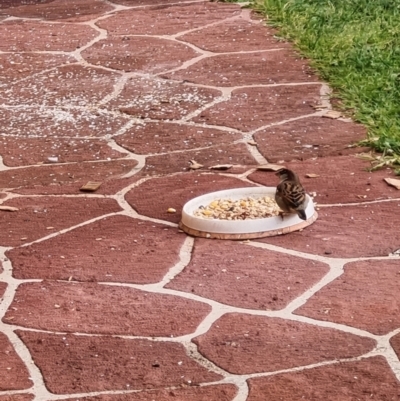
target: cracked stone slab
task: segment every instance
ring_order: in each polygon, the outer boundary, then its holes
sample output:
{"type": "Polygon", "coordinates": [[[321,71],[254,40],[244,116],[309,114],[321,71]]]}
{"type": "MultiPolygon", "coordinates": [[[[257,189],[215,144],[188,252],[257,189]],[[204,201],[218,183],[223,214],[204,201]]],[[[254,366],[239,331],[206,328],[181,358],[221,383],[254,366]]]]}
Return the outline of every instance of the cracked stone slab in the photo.
{"type": "Polygon", "coordinates": [[[142,37],[118,36],[112,36],[94,43],[90,48],[83,51],[82,55],[86,61],[94,65],[102,66],[126,72],[133,72],[150,73],[154,74],[167,71],[171,69],[179,67],[185,62],[199,55],[197,52],[185,44],[162,38],[148,37],[144,41],[142,37]]]}
{"type": "Polygon", "coordinates": [[[80,187],[90,181],[102,182],[114,178],[118,178],[128,173],[137,165],[137,161],[125,159],[105,162],[86,162],[66,164],[36,166],[0,171],[0,187],[7,188],[14,188],[15,193],[34,195],[42,192],[59,194],[66,193],[82,194],[79,191],[80,187]]]}
{"type": "Polygon", "coordinates": [[[238,374],[247,374],[287,369],[337,359],[356,357],[372,350],[375,345],[375,341],[371,339],[336,330],[283,319],[235,313],[226,314],[216,321],[207,333],[197,337],[193,341],[198,345],[200,353],[217,365],[231,373],[238,374]]]}
{"type": "Polygon", "coordinates": [[[42,242],[8,251],[7,254],[13,264],[13,276],[22,279],[34,278],[41,279],[69,280],[84,281],[119,282],[145,284],[158,282],[179,260],[179,253],[186,237],[176,229],[152,222],[147,222],[125,216],[115,216],[104,218],[42,242]]]}
{"type": "Polygon", "coordinates": [[[29,373],[25,365],[16,352],[12,344],[4,333],[0,333],[0,370],[1,374],[0,391],[21,390],[31,388],[33,384],[29,377],[29,373]]]}
{"type": "MultiPolygon", "coordinates": [[[[26,53],[22,54],[18,53],[9,53],[5,54],[0,54],[0,68],[1,72],[0,77],[0,84],[5,86],[20,80],[28,78],[32,75],[41,73],[45,70],[51,69],[55,67],[76,62],[75,58],[68,55],[54,54],[44,54],[26,53]]],[[[2,98],[7,93],[11,92],[13,90],[8,88],[3,88],[1,92],[2,98]]]]}
{"type": "Polygon", "coordinates": [[[130,78],[119,95],[108,103],[107,107],[115,108],[128,115],[143,119],[147,118],[158,119],[173,119],[177,120],[182,118],[213,101],[222,94],[219,90],[190,86],[180,82],[175,82],[147,76],[130,78]]]}
{"type": "MultiPolygon", "coordinates": [[[[72,399],[66,399],[66,401],[152,401],[156,400],[171,401],[202,401],[206,400],[211,401],[232,401],[237,393],[237,389],[236,386],[229,384],[223,384],[221,385],[209,385],[202,387],[190,386],[186,388],[178,388],[162,390],[145,391],[137,393],[110,395],[101,395],[94,397],[75,397],[72,399]]],[[[8,401],[15,401],[13,400],[5,400],[8,401]]]]}
{"type": "Polygon", "coordinates": [[[63,106],[69,108],[72,106],[94,106],[99,102],[107,95],[111,94],[116,83],[120,75],[116,73],[102,69],[93,67],[87,67],[79,65],[65,65],[42,73],[11,86],[9,90],[4,91],[0,93],[0,102],[5,104],[14,106],[29,105],[54,106],[63,106]],[[60,82],[64,82],[61,88],[60,82]]]}
{"type": "Polygon", "coordinates": [[[93,283],[67,283],[46,281],[38,283],[24,283],[19,286],[12,303],[3,318],[4,322],[35,329],[58,332],[75,332],[101,334],[143,336],[174,337],[192,333],[211,310],[210,306],[206,304],[171,295],[157,294],[121,286],[100,285],[93,283]]]}
{"type": "Polygon", "coordinates": [[[366,129],[362,126],[358,124],[320,117],[311,117],[300,120],[288,122],[258,131],[254,136],[257,143],[257,147],[261,154],[270,162],[275,163],[281,161],[301,160],[320,157],[343,155],[357,153],[367,150],[367,148],[353,147],[349,148],[349,145],[359,142],[366,137],[366,129]]]}
{"type": "Polygon", "coordinates": [[[310,114],[314,112],[313,105],[317,103],[319,98],[320,85],[309,85],[268,87],[248,88],[233,90],[231,99],[217,104],[205,110],[198,116],[192,119],[193,121],[210,125],[218,125],[230,127],[245,131],[250,131],[261,127],[265,125],[300,116],[310,114]]]}
{"type": "MultiPolygon", "coordinates": [[[[282,50],[250,53],[241,53],[218,55],[204,59],[184,69],[165,74],[168,78],[173,79],[185,80],[199,84],[208,85],[221,86],[267,85],[274,84],[318,81],[316,77],[311,71],[306,61],[287,49],[282,50]]],[[[297,89],[301,91],[301,86],[297,89]]]]}
{"type": "Polygon", "coordinates": [[[399,248],[398,229],[400,222],[400,200],[389,202],[351,206],[341,206],[321,208],[318,212],[318,220],[313,224],[302,231],[293,232],[288,235],[273,237],[266,239],[257,239],[258,242],[263,242],[303,252],[319,255],[328,255],[335,258],[344,258],[367,257],[387,256],[399,248]]]}
{"type": "Polygon", "coordinates": [[[26,166],[42,163],[49,163],[49,158],[57,158],[58,163],[90,161],[121,158],[125,157],[128,153],[121,153],[111,148],[106,140],[97,139],[67,138],[69,139],[55,137],[37,138],[18,138],[17,142],[15,137],[2,136],[0,143],[0,155],[2,156],[4,164],[9,167],[26,166]]]}
{"type": "Polygon", "coordinates": [[[129,191],[125,196],[126,201],[140,214],[150,217],[177,223],[180,221],[182,207],[186,202],[195,197],[215,191],[233,188],[249,187],[253,185],[235,178],[208,173],[202,174],[191,172],[193,173],[181,174],[167,177],[155,178],[147,181],[129,191]],[[177,213],[171,214],[166,211],[171,207],[177,210],[177,213]],[[163,194],[161,198],[159,194],[163,194]]]}
{"type": "Polygon", "coordinates": [[[287,398],[293,401],[316,401],[333,399],[343,401],[367,399],[387,401],[399,399],[400,391],[398,382],[383,356],[370,357],[358,361],[341,363],[304,370],[299,372],[285,373],[268,377],[253,378],[248,381],[250,390],[248,401],[265,401],[265,394],[268,394],[268,401],[279,401],[287,398]]]}
{"type": "Polygon", "coordinates": [[[222,131],[217,129],[178,124],[180,123],[152,122],[136,125],[129,129],[123,134],[115,137],[115,141],[121,146],[132,152],[139,154],[149,154],[164,153],[179,150],[189,150],[195,148],[203,147],[232,142],[241,139],[241,135],[237,133],[222,131]]]}
{"type": "Polygon", "coordinates": [[[125,339],[113,337],[95,337],[77,336],[70,334],[59,335],[18,330],[16,332],[29,349],[35,363],[43,374],[46,387],[55,394],[81,393],[99,391],[156,389],[162,387],[168,387],[184,385],[189,383],[193,385],[220,380],[222,376],[208,371],[187,356],[184,347],[178,343],[144,340],[146,339],[125,339]]]}
{"type": "Polygon", "coordinates": [[[62,201],[56,197],[19,197],[4,202],[3,205],[16,207],[19,211],[12,213],[5,213],[1,214],[3,230],[0,231],[0,242],[1,246],[18,246],[38,239],[83,222],[86,220],[110,213],[121,211],[120,207],[114,199],[90,198],[63,198],[62,201]]]}
{"type": "Polygon", "coordinates": [[[142,171],[143,175],[157,175],[188,171],[189,161],[194,159],[199,163],[204,165],[205,168],[220,164],[239,164],[256,165],[257,163],[244,143],[238,144],[222,144],[221,145],[203,149],[186,151],[178,154],[173,153],[169,153],[162,155],[151,156],[146,158],[146,164],[142,171]]]}
{"type": "Polygon", "coordinates": [[[3,11],[0,6],[0,15],[5,15],[23,18],[36,18],[48,20],[61,20],[64,22],[84,22],[95,18],[109,11],[112,11],[113,7],[101,0],[68,0],[67,6],[64,0],[41,0],[40,2],[35,0],[5,0],[7,6],[3,11]]]}
{"type": "MultiPolygon", "coordinates": [[[[155,7],[148,9],[137,9],[122,11],[118,12],[109,18],[96,23],[99,27],[107,30],[110,35],[172,35],[204,26],[240,14],[240,10],[238,6],[233,4],[222,7],[217,4],[213,4],[208,2],[199,3],[165,6],[165,12],[160,12],[160,7],[155,7]]],[[[168,4],[166,1],[162,3],[168,4]]],[[[155,4],[154,1],[150,4],[155,4]]]]}
{"type": "Polygon", "coordinates": [[[81,47],[99,35],[94,29],[88,26],[76,24],[68,24],[61,26],[58,24],[52,24],[35,21],[10,20],[0,24],[0,35],[3,39],[0,44],[0,50],[6,52],[12,52],[57,51],[71,52],[81,47]]]}
{"type": "Polygon", "coordinates": [[[234,241],[225,241],[196,239],[191,260],[188,266],[165,287],[191,293],[226,304],[238,307],[259,310],[277,310],[282,309],[291,301],[317,282],[329,271],[329,267],[322,263],[307,260],[262,249],[252,248],[234,241]]]}
{"type": "Polygon", "coordinates": [[[238,48],[241,51],[256,51],[283,48],[288,48],[289,44],[279,39],[275,36],[277,33],[276,29],[252,22],[238,19],[233,21],[226,21],[214,26],[207,26],[202,29],[191,32],[179,37],[179,39],[195,45],[204,50],[214,52],[238,52],[238,48]]]}
{"type": "Polygon", "coordinates": [[[90,107],[81,109],[77,107],[27,106],[21,105],[10,108],[0,108],[0,122],[5,128],[1,131],[2,137],[10,137],[14,140],[22,138],[51,138],[56,143],[58,137],[85,137],[89,138],[93,137],[110,136],[118,132],[128,121],[126,117],[100,109],[100,110],[90,107]]]}
{"type": "MultiPolygon", "coordinates": [[[[353,155],[348,156],[325,157],[301,161],[297,161],[285,163],[286,167],[291,169],[297,173],[305,189],[308,193],[315,194],[314,201],[320,204],[356,203],[393,198],[400,198],[400,194],[398,190],[387,185],[383,179],[386,177],[395,177],[392,169],[383,169],[373,172],[366,171],[370,166],[370,164],[353,155]],[[307,178],[305,174],[315,174],[319,176],[313,178],[307,178]]],[[[260,171],[257,171],[249,175],[249,179],[262,185],[273,186],[277,185],[278,179],[273,173],[260,171]]],[[[358,209],[362,210],[360,205],[358,209]]]]}
{"type": "Polygon", "coordinates": [[[346,264],[344,268],[344,274],[339,277],[316,293],[302,306],[293,313],[306,316],[317,320],[330,321],[362,329],[378,335],[384,335],[400,327],[399,307],[400,303],[400,295],[397,290],[400,271],[400,260],[380,260],[360,261],[346,264]]]}

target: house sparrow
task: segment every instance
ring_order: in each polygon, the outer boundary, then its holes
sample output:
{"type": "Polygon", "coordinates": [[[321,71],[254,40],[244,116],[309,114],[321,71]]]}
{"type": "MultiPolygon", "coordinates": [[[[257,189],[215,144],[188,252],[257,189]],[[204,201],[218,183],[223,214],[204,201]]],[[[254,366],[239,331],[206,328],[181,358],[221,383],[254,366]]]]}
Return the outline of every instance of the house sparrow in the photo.
{"type": "Polygon", "coordinates": [[[308,219],[305,212],[308,202],[305,191],[299,180],[298,176],[292,171],[283,167],[282,169],[278,170],[276,174],[281,180],[277,187],[275,196],[275,200],[283,213],[297,213],[300,219],[304,220],[308,219]]]}

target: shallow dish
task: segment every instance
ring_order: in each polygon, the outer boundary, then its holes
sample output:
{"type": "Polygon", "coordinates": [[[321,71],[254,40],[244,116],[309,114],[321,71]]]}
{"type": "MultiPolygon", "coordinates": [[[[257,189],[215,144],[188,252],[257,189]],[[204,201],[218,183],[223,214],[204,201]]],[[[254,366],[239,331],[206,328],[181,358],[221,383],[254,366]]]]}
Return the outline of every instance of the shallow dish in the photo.
{"type": "Polygon", "coordinates": [[[236,200],[247,197],[252,197],[256,198],[264,196],[268,196],[274,198],[276,189],[275,187],[248,187],[214,192],[197,197],[187,202],[184,206],[182,212],[182,218],[179,227],[184,231],[190,235],[200,237],[220,239],[239,239],[237,240],[259,238],[284,234],[304,228],[313,223],[317,218],[317,216],[312,199],[307,195],[309,201],[306,210],[307,220],[303,221],[295,214],[285,215],[283,219],[279,216],[258,219],[236,220],[204,219],[193,214],[200,206],[205,206],[217,199],[227,199],[236,200]]]}

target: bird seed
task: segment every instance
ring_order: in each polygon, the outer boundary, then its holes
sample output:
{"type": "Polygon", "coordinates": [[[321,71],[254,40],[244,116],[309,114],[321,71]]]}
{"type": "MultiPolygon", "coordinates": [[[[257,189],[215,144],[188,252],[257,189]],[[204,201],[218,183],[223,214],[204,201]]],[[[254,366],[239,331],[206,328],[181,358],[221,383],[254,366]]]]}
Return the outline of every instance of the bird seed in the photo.
{"type": "Polygon", "coordinates": [[[216,199],[206,206],[201,206],[193,212],[195,216],[207,219],[236,220],[258,219],[271,217],[279,215],[280,209],[274,199],[267,196],[256,198],[248,197],[234,201],[229,199],[216,199]]]}

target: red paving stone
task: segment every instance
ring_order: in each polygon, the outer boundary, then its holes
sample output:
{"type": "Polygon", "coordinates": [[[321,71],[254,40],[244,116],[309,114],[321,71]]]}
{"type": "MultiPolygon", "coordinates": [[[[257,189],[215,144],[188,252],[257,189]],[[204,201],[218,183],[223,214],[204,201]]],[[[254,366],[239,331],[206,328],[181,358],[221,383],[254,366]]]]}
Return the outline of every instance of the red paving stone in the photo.
{"type": "Polygon", "coordinates": [[[186,150],[226,143],[231,143],[232,141],[241,139],[241,135],[233,132],[227,132],[205,127],[200,127],[163,122],[157,123],[150,122],[142,125],[136,125],[123,134],[115,138],[116,142],[121,146],[134,153],[139,154],[164,153],[179,150],[186,150]]]}
{"type": "MultiPolygon", "coordinates": [[[[221,19],[232,17],[241,13],[235,5],[227,5],[222,8],[215,4],[204,2],[205,3],[193,4],[190,8],[186,5],[171,5],[164,14],[159,8],[123,11],[105,20],[101,20],[96,24],[100,27],[107,30],[110,35],[130,35],[133,33],[136,35],[173,35],[183,31],[187,31],[220,21],[221,19]]],[[[152,1],[150,4],[156,4],[156,1],[152,1]]],[[[133,1],[128,4],[135,4],[133,1]]],[[[178,0],[173,3],[179,3],[178,0]]],[[[140,4],[141,2],[135,1],[140,4]]]]}
{"type": "Polygon", "coordinates": [[[112,149],[105,140],[91,139],[82,139],[78,138],[74,139],[56,138],[20,138],[17,145],[14,137],[2,137],[0,144],[0,152],[3,158],[3,163],[7,166],[13,167],[22,166],[27,166],[38,163],[49,163],[49,158],[57,157],[57,162],[62,163],[81,162],[82,160],[91,161],[122,158],[126,156],[126,153],[122,153],[112,149]]]}
{"type": "Polygon", "coordinates": [[[49,3],[55,0],[3,0],[1,4],[0,5],[0,9],[4,9],[12,7],[17,7],[23,5],[33,5],[43,3],[49,3]]]}
{"type": "Polygon", "coordinates": [[[195,338],[194,342],[198,345],[200,353],[224,369],[235,374],[247,374],[287,369],[336,359],[356,357],[372,350],[375,345],[374,340],[353,335],[336,330],[283,319],[233,313],[227,314],[217,320],[207,333],[195,338]]]}
{"type": "Polygon", "coordinates": [[[250,131],[278,121],[310,114],[314,112],[313,106],[319,97],[320,85],[310,85],[249,88],[233,90],[231,99],[215,105],[204,111],[197,117],[193,118],[195,122],[226,126],[245,131],[250,131]]]}
{"type": "MultiPolygon", "coordinates": [[[[308,193],[316,193],[314,201],[321,204],[359,203],[392,198],[400,198],[400,192],[393,187],[388,186],[383,178],[395,178],[393,170],[389,169],[384,169],[374,172],[367,171],[368,165],[358,157],[353,155],[338,157],[325,157],[307,160],[302,162],[298,161],[295,162],[285,163],[285,166],[295,171],[299,176],[303,185],[308,193]],[[319,177],[311,178],[307,178],[305,174],[315,174],[319,177]]],[[[277,177],[271,172],[256,171],[247,178],[253,181],[268,186],[273,186],[277,185],[277,177]]]]}
{"type": "Polygon", "coordinates": [[[143,174],[148,175],[160,175],[180,172],[189,171],[190,160],[194,160],[208,168],[215,165],[226,164],[240,164],[257,165],[256,161],[250,153],[246,145],[242,143],[240,144],[229,145],[221,144],[218,146],[208,147],[204,149],[198,150],[187,151],[180,153],[178,158],[176,154],[170,153],[149,157],[148,156],[146,165],[143,169],[143,174]]]}
{"type": "Polygon", "coordinates": [[[0,332],[0,370],[1,374],[0,391],[17,390],[29,389],[33,384],[29,377],[29,373],[23,361],[19,357],[15,351],[13,345],[6,336],[6,335],[0,332]]]}
{"type": "Polygon", "coordinates": [[[0,43],[0,50],[5,52],[18,51],[22,52],[29,51],[55,51],[59,50],[66,51],[72,51],[81,47],[94,38],[99,34],[94,29],[88,26],[74,24],[70,24],[63,27],[62,35],[57,24],[51,24],[34,21],[13,21],[7,21],[0,25],[0,36],[6,39],[0,43]]]}
{"type": "MultiPolygon", "coordinates": [[[[7,287],[7,283],[3,282],[0,282],[0,300],[1,300],[4,294],[7,287]]],[[[0,274],[3,270],[0,266],[0,274]]]]}
{"type": "Polygon", "coordinates": [[[181,82],[175,82],[157,78],[142,77],[140,78],[133,78],[128,81],[121,92],[116,99],[110,101],[109,105],[128,115],[143,119],[150,118],[164,120],[177,120],[186,116],[190,113],[211,102],[216,98],[221,95],[220,91],[212,89],[189,86],[181,82]]]}
{"type": "Polygon", "coordinates": [[[353,206],[322,208],[318,211],[318,220],[312,225],[300,232],[296,232],[286,235],[255,240],[303,252],[320,255],[326,255],[337,258],[345,258],[387,256],[400,248],[397,234],[400,221],[400,200],[388,202],[353,206]]]}
{"type": "Polygon", "coordinates": [[[396,353],[399,359],[400,357],[400,334],[397,334],[390,339],[390,343],[396,353]]]}
{"type": "Polygon", "coordinates": [[[248,401],[264,401],[267,393],[269,401],[278,401],[282,400],[301,401],[305,399],[309,401],[319,401],[324,399],[341,401],[368,400],[394,401],[400,397],[400,388],[397,380],[384,358],[379,356],[353,362],[342,363],[309,369],[293,373],[286,373],[269,377],[249,379],[250,392],[248,401]]]}
{"type": "Polygon", "coordinates": [[[4,0],[14,7],[6,8],[5,10],[1,10],[3,15],[7,15],[22,18],[38,18],[46,20],[59,20],[63,22],[71,21],[76,22],[81,22],[93,19],[108,11],[112,11],[112,7],[101,0],[68,0],[68,4],[66,7],[64,0],[40,0],[40,2],[36,0],[4,0]]]}
{"type": "Polygon", "coordinates": [[[115,286],[90,283],[64,283],[48,281],[38,283],[27,283],[20,286],[4,318],[5,323],[9,322],[25,327],[51,331],[76,332],[146,336],[154,336],[175,337],[193,332],[211,309],[208,305],[170,295],[155,294],[130,288],[123,288],[115,286]],[[159,314],[161,308],[164,312],[160,318],[159,314]]]}
{"type": "Polygon", "coordinates": [[[142,221],[124,216],[112,216],[73,230],[45,241],[21,248],[16,248],[6,253],[13,263],[13,273],[16,278],[27,279],[27,278],[67,280],[71,278],[78,281],[123,282],[144,284],[160,281],[172,266],[179,261],[179,251],[186,237],[175,229],[160,224],[142,221]]]}
{"type": "Polygon", "coordinates": [[[306,304],[295,311],[296,314],[308,316],[318,320],[331,321],[363,329],[375,334],[382,335],[386,334],[400,326],[399,313],[400,296],[397,291],[397,282],[400,276],[400,262],[395,260],[389,261],[372,260],[350,263],[345,266],[344,274],[325,287],[308,300],[306,304]]]}
{"type": "Polygon", "coordinates": [[[389,169],[368,173],[369,162],[354,156],[369,149],[348,147],[366,136],[366,129],[355,123],[320,117],[322,83],[303,57],[256,13],[232,3],[188,0],[2,0],[0,7],[0,95],[0,204],[19,208],[16,212],[0,211],[0,396],[0,401],[51,401],[57,398],[85,401],[116,401],[191,400],[195,401],[364,400],[394,401],[400,398],[396,355],[400,358],[400,327],[397,289],[400,243],[398,237],[400,192],[382,180],[395,174],[389,169]],[[231,241],[191,239],[171,223],[179,224],[182,206],[191,198],[214,191],[259,185],[274,186],[279,182],[273,172],[253,171],[257,165],[265,162],[282,163],[298,173],[305,188],[320,206],[317,221],[302,231],[255,241],[281,247],[280,252],[231,241]],[[345,273],[325,285],[319,281],[341,263],[345,273]],[[89,181],[102,182],[97,192],[84,194],[79,188],[89,181]],[[208,169],[212,164],[236,165],[223,173],[208,169]],[[393,348],[385,347],[372,335],[388,335],[393,348]],[[204,165],[202,170],[188,171],[191,158],[204,165]],[[356,329],[367,330],[366,337],[354,335],[356,329]],[[379,356],[369,357],[377,343],[379,356]],[[298,322],[312,318],[313,324],[298,322]],[[254,148],[245,142],[255,139],[254,148]],[[16,332],[25,345],[14,338],[16,332]],[[304,177],[313,172],[317,178],[304,177]]]}
{"type": "Polygon", "coordinates": [[[180,40],[193,44],[206,51],[219,52],[237,52],[238,47],[243,51],[254,51],[286,48],[290,47],[287,42],[277,41],[275,35],[277,32],[271,29],[266,30],[262,24],[243,20],[226,21],[225,23],[206,27],[200,30],[196,30],[179,37],[180,40]]]}
{"type": "MultiPolygon", "coordinates": [[[[251,53],[222,55],[213,57],[200,61],[187,69],[167,74],[168,78],[182,80],[209,85],[220,86],[265,85],[294,82],[312,82],[317,80],[304,60],[294,57],[292,52],[285,50],[273,51],[251,53]],[[268,70],[268,76],[264,73],[268,70]]],[[[273,96],[291,96],[291,93],[276,91],[272,95],[267,92],[264,96],[268,97],[273,96]]],[[[292,103],[296,102],[293,98],[292,103]]],[[[249,96],[253,96],[252,92],[249,96]]],[[[301,90],[301,87],[296,89],[301,90]]]]}
{"type": "Polygon", "coordinates": [[[60,186],[64,189],[66,193],[70,193],[72,185],[74,194],[82,194],[78,189],[89,181],[103,182],[112,178],[119,178],[131,172],[137,164],[137,160],[119,160],[115,161],[102,161],[94,163],[87,162],[66,164],[48,165],[29,167],[14,170],[0,171],[0,186],[4,188],[15,189],[15,192],[34,195],[40,192],[41,187],[46,187],[48,193],[52,193],[52,188],[54,188],[54,193],[60,193],[60,186]]]}
{"type": "Polygon", "coordinates": [[[161,38],[149,38],[145,41],[139,37],[112,37],[97,42],[88,49],[84,50],[82,54],[86,61],[94,65],[98,65],[127,72],[158,73],[167,71],[180,66],[185,62],[197,56],[197,52],[184,44],[161,38]]]}
{"type": "Polygon", "coordinates": [[[21,197],[4,202],[3,205],[19,208],[18,211],[11,213],[2,213],[2,222],[3,230],[0,231],[0,246],[17,246],[30,242],[84,222],[93,218],[122,210],[115,200],[110,199],[92,198],[63,198],[62,200],[56,197],[21,197]]]}
{"type": "Polygon", "coordinates": [[[166,286],[166,287],[192,293],[227,304],[238,307],[261,310],[275,310],[282,309],[292,300],[303,293],[308,288],[317,282],[328,272],[329,268],[324,264],[255,248],[233,242],[215,241],[196,239],[190,264],[166,286]]]}
{"type": "Polygon", "coordinates": [[[236,178],[207,173],[200,174],[193,172],[192,173],[152,179],[145,182],[128,192],[125,197],[128,203],[140,214],[146,216],[177,223],[180,221],[180,212],[184,204],[192,198],[211,192],[231,188],[238,188],[252,186],[251,184],[242,181],[236,178]],[[168,213],[167,210],[172,207],[177,210],[177,213],[168,213]],[[164,194],[160,199],[159,195],[160,193],[164,194]]]}
{"type": "MultiPolygon", "coordinates": [[[[40,73],[44,70],[51,69],[55,67],[76,62],[75,58],[67,55],[55,54],[15,53],[9,53],[5,54],[0,54],[0,66],[1,70],[0,81],[1,84],[8,84],[30,77],[31,75],[40,73]]],[[[0,96],[4,97],[4,93],[1,93],[0,96]]],[[[9,92],[12,89],[8,89],[9,92]]]]}
{"type": "MultiPolygon", "coordinates": [[[[136,393],[113,395],[104,395],[93,397],[89,397],[68,399],[65,401],[146,401],[162,400],[169,401],[185,401],[189,400],[194,401],[201,401],[205,400],[214,401],[232,401],[237,393],[235,385],[225,384],[223,385],[210,385],[203,387],[190,387],[181,389],[157,390],[145,391],[136,393]]],[[[8,401],[14,401],[12,400],[5,400],[8,401]]]]}
{"type": "Polygon", "coordinates": [[[124,5],[125,6],[148,6],[161,5],[160,10],[162,10],[166,7],[163,6],[169,4],[174,5],[182,3],[187,3],[187,0],[113,0],[109,3],[124,5]]]}
{"type": "MultiPolygon", "coordinates": [[[[81,137],[85,137],[89,139],[102,136],[116,132],[127,123],[127,119],[123,116],[116,116],[99,111],[95,112],[89,109],[81,110],[77,107],[69,108],[62,107],[64,106],[47,108],[40,106],[24,106],[14,109],[0,109],[0,124],[6,125],[11,119],[13,123],[2,137],[9,137],[11,141],[16,139],[37,138],[44,142],[50,138],[55,144],[64,137],[75,138],[70,140],[71,144],[81,137]]],[[[10,146],[15,149],[15,144],[10,146]]],[[[40,151],[40,148],[35,151],[40,151]]]]}
{"type": "Polygon", "coordinates": [[[0,394],[0,401],[32,401],[34,396],[29,394],[23,395],[24,394],[17,395],[19,394],[15,394],[11,395],[7,395],[1,396],[0,394]]]}
{"type": "Polygon", "coordinates": [[[208,371],[187,356],[184,347],[179,343],[151,341],[140,339],[126,339],[114,337],[97,337],[77,336],[70,334],[59,335],[18,330],[17,333],[28,348],[42,373],[48,390],[55,394],[78,393],[98,391],[156,389],[161,386],[170,387],[190,384],[197,385],[201,383],[218,381],[222,376],[208,371]]]}
{"type": "Polygon", "coordinates": [[[257,132],[254,136],[259,150],[268,161],[272,162],[298,160],[303,160],[316,157],[321,157],[341,155],[360,152],[360,148],[348,146],[356,143],[365,138],[366,130],[363,126],[350,123],[335,119],[330,119],[318,116],[303,119],[299,121],[292,121],[281,125],[277,125],[257,132]]]}
{"type": "MultiPolygon", "coordinates": [[[[29,105],[56,106],[72,107],[85,106],[96,104],[112,92],[113,87],[120,75],[114,72],[106,71],[100,68],[75,65],[68,65],[55,68],[13,85],[9,91],[0,93],[0,101],[8,105],[18,106],[22,104],[29,105]],[[92,81],[96,81],[96,86],[92,87],[92,81]],[[61,80],[63,84],[62,88],[58,87],[61,80]]],[[[62,121],[65,116],[61,114],[58,119],[62,121]]],[[[71,133],[71,136],[75,136],[75,133],[71,133]]]]}

